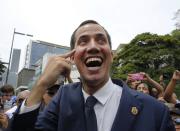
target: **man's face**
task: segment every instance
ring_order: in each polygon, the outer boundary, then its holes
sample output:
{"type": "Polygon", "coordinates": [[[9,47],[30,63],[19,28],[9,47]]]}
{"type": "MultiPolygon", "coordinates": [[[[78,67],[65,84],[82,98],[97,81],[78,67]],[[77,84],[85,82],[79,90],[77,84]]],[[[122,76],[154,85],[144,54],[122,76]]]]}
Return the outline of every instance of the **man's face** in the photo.
{"type": "Polygon", "coordinates": [[[3,98],[3,102],[4,101],[8,100],[9,101],[13,95],[13,93],[11,92],[7,92],[9,93],[3,93],[2,100],[3,98]]]}
{"type": "Polygon", "coordinates": [[[111,51],[107,36],[104,30],[100,25],[94,24],[86,24],[78,29],[75,35],[75,48],[76,50],[74,56],[74,61],[80,73],[82,81],[89,85],[96,86],[100,86],[104,85],[107,81],[109,77],[109,71],[113,58],[112,51],[111,51]]]}

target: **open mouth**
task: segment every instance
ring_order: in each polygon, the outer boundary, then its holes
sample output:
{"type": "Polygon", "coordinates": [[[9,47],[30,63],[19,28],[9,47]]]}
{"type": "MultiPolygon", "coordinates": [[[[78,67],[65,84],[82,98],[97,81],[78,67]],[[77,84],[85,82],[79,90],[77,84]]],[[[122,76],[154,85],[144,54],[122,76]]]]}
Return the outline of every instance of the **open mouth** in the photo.
{"type": "Polygon", "coordinates": [[[92,58],[88,58],[85,63],[87,67],[100,67],[101,66],[103,62],[102,58],[98,57],[90,57],[92,58]]]}

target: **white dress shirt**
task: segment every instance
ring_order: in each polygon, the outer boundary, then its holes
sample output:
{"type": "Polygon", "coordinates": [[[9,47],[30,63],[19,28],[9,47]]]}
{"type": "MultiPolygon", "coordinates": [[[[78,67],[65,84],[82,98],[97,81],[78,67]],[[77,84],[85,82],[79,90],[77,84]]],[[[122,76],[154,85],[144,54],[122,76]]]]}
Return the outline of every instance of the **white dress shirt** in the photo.
{"type": "MultiPolygon", "coordinates": [[[[112,83],[111,79],[109,79],[109,81],[101,88],[94,94],[92,95],[99,101],[95,104],[94,108],[96,116],[97,121],[98,131],[110,131],[112,127],[113,121],[114,123],[115,116],[116,116],[120,101],[122,93],[122,87],[121,87],[117,85],[112,83]]],[[[82,89],[85,101],[89,95],[82,89]]]]}

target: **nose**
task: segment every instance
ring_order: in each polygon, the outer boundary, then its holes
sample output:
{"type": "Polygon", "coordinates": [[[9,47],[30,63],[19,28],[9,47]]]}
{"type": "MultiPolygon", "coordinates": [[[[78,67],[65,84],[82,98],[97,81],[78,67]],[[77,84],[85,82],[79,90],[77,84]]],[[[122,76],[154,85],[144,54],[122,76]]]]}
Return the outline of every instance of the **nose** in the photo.
{"type": "Polygon", "coordinates": [[[100,49],[97,42],[93,39],[89,42],[87,49],[87,52],[90,53],[97,53],[101,50],[100,49]]]}
{"type": "Polygon", "coordinates": [[[143,88],[139,88],[139,91],[142,92],[143,92],[143,88]]]}
{"type": "Polygon", "coordinates": [[[11,99],[11,97],[9,96],[7,96],[7,100],[10,101],[11,99]]]}

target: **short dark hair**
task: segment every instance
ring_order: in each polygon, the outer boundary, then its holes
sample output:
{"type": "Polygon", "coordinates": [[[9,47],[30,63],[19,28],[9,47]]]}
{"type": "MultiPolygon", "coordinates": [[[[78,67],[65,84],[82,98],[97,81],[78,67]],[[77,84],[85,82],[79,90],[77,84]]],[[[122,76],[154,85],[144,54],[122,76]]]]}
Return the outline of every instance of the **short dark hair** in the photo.
{"type": "Polygon", "coordinates": [[[47,87],[47,91],[48,95],[53,96],[55,95],[61,85],[57,84],[54,84],[54,85],[48,88],[47,87]]]}
{"type": "Polygon", "coordinates": [[[76,28],[71,37],[70,44],[71,50],[74,49],[75,43],[75,34],[78,29],[83,26],[87,24],[96,24],[101,26],[104,30],[107,36],[110,47],[111,48],[112,48],[111,43],[111,38],[109,34],[106,29],[97,22],[94,20],[87,20],[85,21],[84,21],[76,28]]]}
{"type": "Polygon", "coordinates": [[[3,85],[0,89],[1,92],[4,93],[11,93],[11,91],[14,95],[14,89],[12,85],[6,84],[7,85],[3,85]]]}

